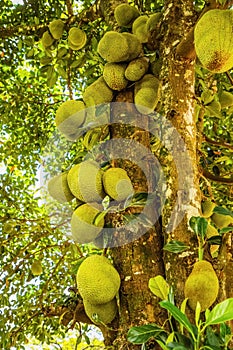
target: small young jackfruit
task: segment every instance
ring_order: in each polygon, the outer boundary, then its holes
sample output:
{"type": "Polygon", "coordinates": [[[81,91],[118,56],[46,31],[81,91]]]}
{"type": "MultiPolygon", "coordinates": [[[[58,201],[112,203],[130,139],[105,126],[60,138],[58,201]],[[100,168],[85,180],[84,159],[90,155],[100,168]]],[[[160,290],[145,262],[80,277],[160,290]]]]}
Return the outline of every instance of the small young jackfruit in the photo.
{"type": "Polygon", "coordinates": [[[147,26],[147,22],[149,18],[147,15],[142,15],[135,19],[134,23],[133,21],[132,29],[132,33],[135,34],[141,43],[144,43],[148,42],[149,32],[148,34],[147,26]]]}
{"type": "Polygon", "coordinates": [[[44,48],[48,48],[49,47],[53,44],[54,40],[54,39],[50,34],[48,31],[45,31],[43,34],[42,39],[41,37],[42,46],[43,44],[44,48]]]}
{"type": "Polygon", "coordinates": [[[110,88],[106,83],[103,77],[101,76],[93,83],[86,88],[83,94],[83,99],[87,107],[90,107],[104,103],[108,103],[112,101],[113,97],[113,92],[110,88]]]}
{"type": "Polygon", "coordinates": [[[86,160],[82,162],[73,166],[69,171],[67,177],[68,183],[70,190],[76,198],[77,198],[81,201],[86,202],[99,202],[103,200],[104,195],[102,183],[102,171],[96,162],[92,160],[86,160]]]}
{"type": "Polygon", "coordinates": [[[104,79],[107,84],[112,90],[116,90],[119,91],[125,89],[129,81],[125,78],[125,74],[126,64],[120,63],[108,63],[104,66],[103,75],[104,79]]]}
{"type": "Polygon", "coordinates": [[[128,50],[129,52],[128,43],[125,37],[120,33],[112,31],[107,31],[104,35],[99,42],[97,50],[101,57],[105,59],[106,61],[111,62],[122,62],[127,60],[129,55],[128,50]]]}
{"type": "Polygon", "coordinates": [[[85,106],[83,102],[83,101],[68,100],[63,103],[59,107],[56,112],[55,121],[57,127],[62,134],[68,139],[73,139],[77,133],[78,132],[78,128],[82,125],[85,119],[85,106]]]}
{"type": "Polygon", "coordinates": [[[87,38],[86,33],[79,28],[75,27],[73,27],[69,30],[68,37],[68,43],[72,50],[78,50],[84,47],[86,43],[87,38]]]}
{"type": "Polygon", "coordinates": [[[147,32],[148,32],[152,31],[156,29],[158,24],[161,17],[161,13],[160,12],[156,12],[158,13],[155,13],[149,16],[148,21],[147,19],[146,26],[147,32]]]}
{"type": "Polygon", "coordinates": [[[141,43],[137,37],[137,36],[131,33],[125,32],[120,34],[122,34],[122,35],[126,40],[128,44],[128,56],[126,60],[128,62],[129,62],[136,58],[141,54],[143,53],[143,48],[141,43]]]}
{"type": "Polygon", "coordinates": [[[132,6],[131,6],[128,4],[121,4],[116,7],[114,12],[114,16],[116,20],[118,25],[121,26],[127,27],[131,27],[133,21],[139,16],[139,12],[136,7],[132,6]]]}
{"type": "Polygon", "coordinates": [[[214,207],[215,209],[216,204],[214,203],[210,200],[206,200],[201,203],[202,212],[202,216],[205,218],[209,218],[213,213],[214,207]]]}
{"type": "Polygon", "coordinates": [[[202,312],[211,306],[217,298],[219,289],[219,284],[217,276],[212,266],[209,262],[202,260],[204,261],[199,261],[195,263],[192,271],[185,283],[185,287],[184,291],[185,295],[185,298],[188,298],[188,303],[192,310],[196,309],[197,300],[200,303],[202,312]]]}
{"type": "Polygon", "coordinates": [[[149,114],[153,112],[157,105],[160,97],[160,92],[161,86],[160,82],[156,77],[151,74],[146,74],[143,78],[135,83],[134,94],[134,101],[137,109],[140,113],[145,114],[149,114]]]}
{"type": "Polygon", "coordinates": [[[71,219],[71,226],[72,236],[77,243],[82,244],[92,242],[96,239],[99,234],[104,226],[104,218],[102,218],[95,226],[94,221],[95,217],[100,213],[99,209],[101,206],[95,203],[91,204],[86,203],[79,206],[74,212],[71,219]]]}
{"type": "Polygon", "coordinates": [[[103,177],[103,184],[105,192],[112,198],[115,200],[119,201],[123,201],[134,193],[133,187],[130,179],[127,174],[127,173],[124,169],[118,168],[110,168],[104,172],[103,177]]]}
{"type": "Polygon", "coordinates": [[[32,263],[31,270],[31,271],[34,276],[38,276],[42,274],[43,269],[42,268],[41,262],[37,260],[36,260],[32,263]]]}
{"type": "Polygon", "coordinates": [[[233,106],[233,93],[226,91],[222,91],[222,92],[219,96],[219,101],[221,105],[221,109],[227,108],[233,106]]]}
{"type": "Polygon", "coordinates": [[[59,202],[62,203],[71,201],[74,197],[69,188],[67,180],[67,173],[65,172],[55,176],[49,180],[48,185],[48,191],[51,197],[52,197],[59,202]]]}
{"type": "Polygon", "coordinates": [[[220,229],[228,227],[231,224],[233,224],[233,218],[231,216],[227,215],[220,214],[218,213],[214,213],[211,217],[211,219],[216,226],[220,229]]]}
{"type": "Polygon", "coordinates": [[[117,302],[115,297],[114,299],[104,304],[93,304],[87,301],[83,300],[84,304],[84,308],[87,315],[95,324],[107,324],[111,323],[116,316],[117,310],[117,302]]]}
{"type": "Polygon", "coordinates": [[[3,225],[3,233],[10,234],[14,232],[15,231],[15,227],[17,224],[17,222],[13,220],[10,220],[6,221],[3,225]]]}
{"type": "Polygon", "coordinates": [[[201,63],[203,67],[214,73],[221,73],[227,71],[233,67],[233,38],[232,34],[233,18],[233,11],[231,10],[214,9],[207,12],[202,16],[200,18],[195,27],[194,34],[194,39],[195,49],[197,56],[201,63]]]}
{"type": "Polygon", "coordinates": [[[53,20],[49,25],[49,29],[51,34],[54,39],[59,40],[62,36],[64,29],[64,22],[60,19],[56,19],[58,20],[53,20]]]}
{"type": "Polygon", "coordinates": [[[125,71],[125,78],[131,81],[137,81],[141,79],[145,74],[147,71],[149,66],[149,62],[147,58],[146,57],[142,57],[133,60],[129,63],[125,71]]]}
{"type": "Polygon", "coordinates": [[[79,292],[83,299],[88,302],[92,304],[104,304],[114,299],[120,287],[120,277],[117,271],[106,257],[98,255],[91,255],[84,260],[81,264],[78,270],[77,275],[77,283],[79,292]]]}

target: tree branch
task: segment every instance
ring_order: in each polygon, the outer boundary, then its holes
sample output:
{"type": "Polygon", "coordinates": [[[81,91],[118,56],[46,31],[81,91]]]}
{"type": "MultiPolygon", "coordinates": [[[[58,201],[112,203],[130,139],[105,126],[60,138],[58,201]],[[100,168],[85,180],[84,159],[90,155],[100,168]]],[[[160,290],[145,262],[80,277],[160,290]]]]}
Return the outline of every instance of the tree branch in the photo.
{"type": "Polygon", "coordinates": [[[204,177],[209,179],[215,182],[217,182],[229,184],[233,184],[233,178],[226,178],[218,176],[216,176],[211,173],[207,170],[203,168],[201,168],[201,172],[204,177]]]}
{"type": "Polygon", "coordinates": [[[226,73],[226,74],[231,84],[233,85],[233,79],[230,74],[228,70],[226,73]]]}
{"type": "Polygon", "coordinates": [[[214,145],[226,147],[233,150],[233,146],[231,144],[223,142],[224,141],[216,141],[209,138],[208,136],[204,135],[203,134],[203,139],[207,142],[214,145]]]}

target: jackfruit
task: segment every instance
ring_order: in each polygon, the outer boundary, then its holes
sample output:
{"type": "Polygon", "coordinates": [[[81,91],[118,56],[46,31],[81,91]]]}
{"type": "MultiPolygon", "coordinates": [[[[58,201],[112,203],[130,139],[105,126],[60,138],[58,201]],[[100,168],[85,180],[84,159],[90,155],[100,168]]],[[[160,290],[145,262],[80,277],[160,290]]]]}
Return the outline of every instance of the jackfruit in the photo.
{"type": "Polygon", "coordinates": [[[184,294],[185,292],[185,298],[188,298],[188,303],[192,310],[195,310],[197,302],[198,300],[201,306],[201,311],[203,311],[210,307],[215,301],[218,295],[219,288],[219,284],[217,276],[212,266],[209,262],[202,260],[204,261],[199,261],[195,263],[193,269],[191,273],[188,277],[185,283],[184,294]]]}
{"type": "Polygon", "coordinates": [[[148,42],[149,32],[148,34],[147,26],[147,22],[149,18],[147,15],[142,15],[135,19],[134,23],[133,21],[132,29],[132,33],[135,34],[141,43],[144,43],[148,42]]]}
{"type": "Polygon", "coordinates": [[[84,308],[87,315],[94,323],[98,325],[99,324],[104,323],[102,324],[107,324],[111,323],[116,316],[117,310],[117,302],[115,297],[114,299],[104,304],[92,304],[87,301],[83,300],[84,304],[84,308]]]}
{"type": "Polygon", "coordinates": [[[143,48],[141,43],[137,37],[137,36],[131,33],[125,32],[120,34],[122,34],[122,35],[126,40],[128,44],[128,56],[126,60],[127,62],[131,61],[136,58],[141,54],[143,53],[143,48]]]}
{"type": "Polygon", "coordinates": [[[69,30],[68,37],[68,43],[72,50],[78,50],[84,47],[86,43],[87,38],[86,33],[79,28],[75,27],[73,27],[69,30]]]}
{"type": "Polygon", "coordinates": [[[161,17],[161,13],[160,12],[156,12],[158,13],[155,13],[149,16],[149,17],[146,23],[146,28],[147,32],[152,31],[156,29],[158,24],[161,17]]]}
{"type": "Polygon", "coordinates": [[[139,16],[139,12],[136,7],[128,5],[129,4],[121,4],[116,7],[114,12],[114,16],[116,20],[118,25],[121,26],[127,27],[131,27],[133,21],[139,16]]]}
{"type": "Polygon", "coordinates": [[[146,74],[143,78],[135,83],[134,94],[134,101],[137,109],[140,113],[145,114],[149,114],[153,112],[157,105],[160,97],[160,92],[161,86],[160,82],[156,77],[151,74],[146,74]]]}
{"type": "Polygon", "coordinates": [[[221,73],[227,71],[233,67],[233,37],[232,33],[233,21],[233,10],[226,10],[214,9],[207,12],[200,18],[195,27],[194,34],[194,40],[195,48],[197,56],[201,63],[203,67],[214,73],[221,73]]]}
{"type": "Polygon", "coordinates": [[[134,193],[132,183],[125,170],[120,168],[110,168],[104,172],[103,177],[103,184],[105,192],[112,198],[115,200],[119,201],[123,201],[134,193]]]}
{"type": "Polygon", "coordinates": [[[109,62],[122,62],[127,60],[129,56],[129,52],[128,42],[126,38],[120,33],[112,31],[107,31],[101,39],[98,45],[97,51],[100,55],[104,59],[109,62]]]}
{"type": "Polygon", "coordinates": [[[14,232],[15,230],[15,226],[18,224],[13,220],[8,220],[10,221],[6,221],[3,225],[3,232],[7,234],[10,234],[14,232]]]}
{"type": "Polygon", "coordinates": [[[34,276],[38,276],[42,274],[43,269],[42,268],[41,262],[37,260],[36,260],[32,263],[31,270],[31,271],[34,276]]]}
{"type": "Polygon", "coordinates": [[[64,29],[64,22],[60,19],[56,19],[58,20],[53,20],[49,25],[49,29],[51,34],[54,39],[59,40],[62,36],[64,29]]]}
{"type": "Polygon", "coordinates": [[[74,197],[69,188],[67,180],[67,173],[65,172],[55,176],[49,180],[48,185],[48,191],[51,197],[52,197],[59,202],[62,203],[71,201],[74,197]]]}
{"type": "Polygon", "coordinates": [[[216,226],[220,229],[228,227],[231,224],[233,224],[233,218],[231,216],[227,215],[220,214],[218,213],[214,213],[211,217],[211,219],[216,226]]]}
{"type": "Polygon", "coordinates": [[[233,106],[233,93],[226,91],[222,91],[222,92],[219,96],[219,101],[221,105],[221,109],[227,108],[233,106]]]}
{"type": "Polygon", "coordinates": [[[55,121],[56,125],[59,130],[65,137],[69,139],[73,139],[77,133],[78,132],[78,128],[82,125],[85,119],[85,106],[83,102],[84,101],[67,100],[69,101],[66,101],[60,105],[56,112],[55,121]]]}
{"type": "Polygon", "coordinates": [[[92,160],[86,160],[78,164],[77,164],[70,169],[67,176],[68,183],[70,190],[76,198],[84,202],[97,202],[102,201],[104,195],[102,183],[102,171],[96,162],[92,160]]]}
{"type": "Polygon", "coordinates": [[[54,40],[54,39],[50,34],[48,31],[45,31],[43,34],[41,41],[43,46],[45,47],[43,48],[47,48],[49,47],[53,44],[54,40]]]}
{"type": "Polygon", "coordinates": [[[214,236],[219,236],[219,232],[218,231],[215,227],[210,224],[207,225],[206,235],[207,239],[208,239],[214,236]]]}
{"type": "Polygon", "coordinates": [[[156,60],[151,63],[150,69],[152,73],[155,77],[159,77],[160,75],[162,64],[162,59],[160,58],[156,60]]]}
{"type": "Polygon", "coordinates": [[[149,66],[149,62],[147,58],[146,57],[142,57],[133,60],[129,63],[125,71],[125,78],[131,81],[137,81],[141,79],[145,74],[147,71],[149,66]]]}
{"type": "Polygon", "coordinates": [[[104,79],[108,86],[113,90],[115,90],[119,91],[125,89],[129,81],[125,78],[125,74],[126,64],[118,63],[108,63],[104,66],[103,75],[104,79]]]}
{"type": "Polygon", "coordinates": [[[202,216],[205,218],[209,218],[213,213],[214,207],[215,209],[216,204],[214,203],[210,200],[206,200],[201,203],[202,212],[202,216]]]}
{"type": "Polygon", "coordinates": [[[91,255],[84,260],[81,264],[78,270],[77,275],[77,280],[78,290],[82,298],[92,304],[104,304],[114,299],[120,287],[120,277],[117,271],[106,257],[98,255],[91,255]]]}
{"type": "Polygon", "coordinates": [[[92,107],[90,106],[98,105],[104,103],[108,103],[112,101],[113,97],[113,92],[106,83],[103,77],[101,76],[93,83],[86,88],[83,94],[83,99],[87,107],[92,107]]]}
{"type": "Polygon", "coordinates": [[[96,205],[96,203],[90,204],[85,203],[81,205],[76,209],[72,215],[71,222],[71,226],[72,236],[76,242],[82,244],[91,242],[95,240],[101,231],[104,226],[104,217],[98,222],[96,226],[94,223],[94,219],[100,212],[99,210],[101,206],[96,205]]]}

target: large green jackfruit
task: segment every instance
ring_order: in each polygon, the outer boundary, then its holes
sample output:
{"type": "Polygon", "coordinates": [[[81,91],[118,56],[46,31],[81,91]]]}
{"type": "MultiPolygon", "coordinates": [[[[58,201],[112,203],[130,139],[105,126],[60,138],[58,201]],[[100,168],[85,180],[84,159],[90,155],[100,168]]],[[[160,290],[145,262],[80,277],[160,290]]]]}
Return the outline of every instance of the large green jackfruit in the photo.
{"type": "Polygon", "coordinates": [[[59,202],[62,203],[71,201],[74,197],[69,188],[67,180],[67,173],[65,172],[55,176],[49,180],[48,185],[48,191],[51,197],[52,197],[59,202]]]}
{"type": "Polygon", "coordinates": [[[128,4],[121,4],[117,6],[114,11],[114,16],[116,20],[118,25],[121,26],[127,27],[131,27],[133,21],[139,16],[139,12],[136,7],[132,6],[131,6],[128,4]]]}
{"type": "Polygon", "coordinates": [[[120,34],[125,38],[128,44],[128,56],[126,60],[127,62],[131,61],[139,56],[143,52],[143,48],[141,43],[137,37],[137,36],[131,33],[125,32],[120,34]]]}
{"type": "Polygon", "coordinates": [[[185,283],[185,287],[184,291],[185,295],[185,298],[188,298],[188,303],[192,310],[196,309],[197,300],[201,304],[201,311],[203,311],[210,307],[215,301],[218,295],[219,288],[219,284],[217,276],[212,266],[209,262],[202,260],[204,261],[199,261],[195,263],[192,271],[185,283]]]}
{"type": "Polygon", "coordinates": [[[86,33],[84,31],[77,27],[73,27],[69,30],[68,37],[68,43],[71,49],[74,50],[79,50],[85,46],[87,39],[86,33]]]}
{"type": "Polygon", "coordinates": [[[71,100],[67,101],[66,101],[60,105],[56,112],[55,121],[56,125],[59,130],[66,138],[71,139],[77,134],[78,130],[78,129],[83,123],[85,119],[85,106],[83,102],[84,101],[80,101],[71,100]]]}
{"type": "Polygon", "coordinates": [[[194,34],[194,40],[195,48],[197,56],[201,63],[203,67],[214,73],[221,73],[233,68],[233,10],[226,10],[214,9],[207,12],[200,18],[195,27],[194,34]]]}
{"type": "Polygon", "coordinates": [[[99,234],[104,226],[104,218],[98,221],[97,225],[95,225],[94,220],[100,212],[100,206],[95,203],[90,204],[86,203],[79,206],[74,212],[71,219],[71,226],[72,236],[76,242],[82,244],[92,242],[96,239],[99,234]]]}
{"type": "Polygon", "coordinates": [[[120,33],[112,31],[107,31],[104,35],[99,42],[97,50],[101,57],[105,59],[106,61],[111,62],[122,62],[127,60],[129,56],[129,52],[128,42],[126,38],[120,33]]]}
{"type": "Polygon", "coordinates": [[[132,29],[132,33],[135,34],[141,43],[145,43],[148,42],[149,34],[147,28],[147,22],[149,18],[147,15],[142,15],[135,19],[134,23],[133,21],[132,29]]]}
{"type": "Polygon", "coordinates": [[[214,213],[211,217],[211,219],[217,227],[218,228],[220,229],[228,227],[231,224],[233,224],[233,218],[231,216],[227,215],[220,214],[218,213],[214,213]]]}
{"type": "Polygon", "coordinates": [[[59,40],[62,36],[64,29],[64,22],[60,19],[55,19],[57,20],[53,20],[49,25],[49,29],[51,34],[54,39],[59,40]]]}
{"type": "Polygon", "coordinates": [[[42,36],[41,40],[42,44],[45,47],[43,48],[47,48],[49,47],[53,44],[54,40],[54,39],[50,34],[48,31],[45,31],[42,36]]]}
{"type": "Polygon", "coordinates": [[[221,109],[227,108],[233,106],[233,93],[226,91],[222,91],[222,92],[219,96],[219,101],[221,105],[221,109]]]}
{"type": "Polygon", "coordinates": [[[132,183],[125,170],[120,168],[110,168],[104,172],[103,177],[103,183],[105,192],[112,198],[115,200],[119,201],[123,201],[134,193],[132,183]]]}
{"type": "Polygon", "coordinates": [[[125,89],[129,81],[125,78],[125,74],[126,64],[120,63],[108,63],[104,66],[103,75],[104,79],[107,84],[112,90],[116,90],[119,91],[125,89]]]}
{"type": "Polygon", "coordinates": [[[146,23],[146,29],[148,32],[156,29],[158,24],[161,17],[161,13],[160,12],[156,12],[158,13],[155,13],[149,16],[149,17],[146,23]]]}
{"type": "Polygon", "coordinates": [[[217,205],[210,200],[206,200],[201,203],[202,212],[202,216],[205,218],[209,218],[213,213],[213,211],[216,206],[217,205]]]}
{"type": "Polygon", "coordinates": [[[113,97],[113,92],[110,88],[106,83],[103,77],[102,76],[99,78],[93,83],[86,88],[83,94],[83,99],[87,107],[90,107],[104,103],[108,103],[112,101],[113,97]]]}
{"type": "Polygon", "coordinates": [[[98,325],[99,324],[104,323],[102,324],[107,324],[111,323],[116,316],[117,310],[117,302],[115,297],[114,299],[104,304],[93,304],[87,301],[83,300],[84,304],[84,308],[87,315],[94,323],[98,325]]]}
{"type": "Polygon", "coordinates": [[[149,66],[149,62],[147,58],[145,57],[140,57],[142,58],[137,58],[131,61],[128,65],[125,71],[125,78],[131,81],[137,81],[141,79],[145,74],[147,71],[149,66]]]}
{"type": "Polygon", "coordinates": [[[104,304],[114,299],[117,294],[120,287],[120,277],[117,271],[106,257],[98,255],[93,255],[86,258],[81,264],[78,270],[77,275],[77,281],[78,289],[80,294],[84,300],[92,304],[104,304]]]}
{"type": "Polygon", "coordinates": [[[87,160],[75,165],[69,170],[67,178],[69,187],[74,196],[81,201],[86,202],[99,202],[103,200],[104,195],[102,183],[102,171],[96,162],[92,160],[87,160]]]}
{"type": "Polygon", "coordinates": [[[157,105],[160,97],[160,92],[161,86],[160,82],[156,77],[151,74],[146,74],[143,78],[135,83],[134,94],[134,101],[137,109],[140,113],[145,114],[149,114],[153,112],[157,105]]]}

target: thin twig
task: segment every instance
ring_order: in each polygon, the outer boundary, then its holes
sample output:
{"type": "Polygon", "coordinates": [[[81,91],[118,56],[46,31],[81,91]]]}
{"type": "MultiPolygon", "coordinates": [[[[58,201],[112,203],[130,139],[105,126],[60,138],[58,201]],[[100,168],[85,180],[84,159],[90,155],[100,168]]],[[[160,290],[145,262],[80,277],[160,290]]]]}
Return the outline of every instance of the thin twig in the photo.
{"type": "Polygon", "coordinates": [[[203,139],[207,142],[212,144],[215,145],[226,147],[233,150],[233,146],[231,144],[223,142],[224,141],[216,141],[209,138],[208,136],[204,135],[203,134],[203,139]]]}

